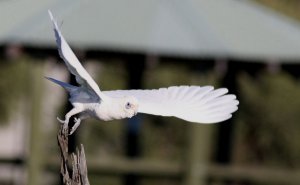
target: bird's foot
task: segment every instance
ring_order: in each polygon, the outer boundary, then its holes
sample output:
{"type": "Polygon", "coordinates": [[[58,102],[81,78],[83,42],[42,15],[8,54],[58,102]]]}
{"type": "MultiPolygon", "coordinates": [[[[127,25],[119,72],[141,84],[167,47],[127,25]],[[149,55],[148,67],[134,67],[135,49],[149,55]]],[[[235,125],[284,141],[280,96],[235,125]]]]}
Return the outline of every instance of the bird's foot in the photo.
{"type": "Polygon", "coordinates": [[[57,120],[62,124],[63,124],[64,128],[66,129],[68,126],[68,120],[63,120],[58,117],[57,116],[57,120]]]}
{"type": "Polygon", "coordinates": [[[58,116],[57,119],[60,123],[65,124],[66,122],[67,121],[60,119],[58,116]]]}
{"type": "Polygon", "coordinates": [[[71,129],[70,134],[68,135],[72,135],[76,130],[80,124],[81,120],[80,118],[74,118],[74,121],[75,123],[71,129]]]}

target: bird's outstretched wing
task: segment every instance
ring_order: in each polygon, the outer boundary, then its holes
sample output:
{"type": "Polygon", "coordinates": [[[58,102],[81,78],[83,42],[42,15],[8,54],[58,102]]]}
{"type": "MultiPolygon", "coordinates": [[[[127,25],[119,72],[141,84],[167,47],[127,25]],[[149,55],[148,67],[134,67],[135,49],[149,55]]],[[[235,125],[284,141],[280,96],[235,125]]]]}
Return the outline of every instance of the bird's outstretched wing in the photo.
{"type": "Polygon", "coordinates": [[[154,90],[128,90],[106,91],[102,91],[107,95],[112,97],[133,96],[137,98],[139,102],[139,107],[138,112],[142,113],[165,116],[172,116],[180,118],[191,122],[202,123],[215,123],[223,121],[228,119],[232,117],[232,113],[236,111],[238,108],[239,101],[237,100],[235,95],[229,94],[226,88],[222,88],[214,90],[213,86],[175,86],[173,87],[156,89],[154,90]]]}
{"type": "Polygon", "coordinates": [[[106,96],[101,92],[97,84],[83,67],[73,52],[61,33],[56,21],[53,17],[53,16],[50,10],[48,10],[49,15],[54,27],[54,29],[56,40],[60,57],[63,59],[69,71],[74,75],[75,75],[77,83],[84,87],[85,87],[94,92],[101,100],[105,100],[106,96]]]}

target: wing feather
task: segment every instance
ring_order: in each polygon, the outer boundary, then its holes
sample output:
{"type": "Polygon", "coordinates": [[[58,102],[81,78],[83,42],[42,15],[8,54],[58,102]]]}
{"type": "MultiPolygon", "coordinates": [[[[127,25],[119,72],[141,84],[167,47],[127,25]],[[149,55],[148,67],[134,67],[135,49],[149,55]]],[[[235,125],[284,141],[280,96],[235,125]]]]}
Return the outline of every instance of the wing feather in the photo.
{"type": "Polygon", "coordinates": [[[102,92],[108,96],[115,97],[132,96],[136,97],[139,102],[139,108],[138,112],[142,113],[165,116],[172,116],[180,118],[191,122],[202,123],[214,123],[223,121],[228,119],[232,117],[232,113],[236,111],[239,103],[235,95],[229,94],[226,88],[215,89],[211,86],[172,86],[174,87],[156,89],[150,90],[128,90],[106,91],[102,92]]]}
{"type": "Polygon", "coordinates": [[[104,100],[106,97],[100,90],[98,85],[96,83],[88,73],[83,67],[62,35],[60,30],[55,19],[54,18],[50,10],[48,10],[49,15],[54,27],[54,30],[59,53],[60,57],[63,59],[69,71],[74,75],[75,75],[77,83],[84,87],[89,89],[95,93],[100,99],[104,100]]]}

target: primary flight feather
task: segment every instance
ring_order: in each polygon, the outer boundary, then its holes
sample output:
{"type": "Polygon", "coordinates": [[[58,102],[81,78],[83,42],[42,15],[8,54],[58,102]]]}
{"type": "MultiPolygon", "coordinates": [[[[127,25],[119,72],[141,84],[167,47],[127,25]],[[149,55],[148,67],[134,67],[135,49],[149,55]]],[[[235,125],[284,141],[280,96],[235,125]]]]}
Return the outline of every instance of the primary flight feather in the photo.
{"type": "Polygon", "coordinates": [[[82,120],[91,117],[106,121],[116,119],[130,118],[138,113],[143,113],[164,116],[172,116],[180,118],[187,121],[198,123],[217,123],[228,119],[232,117],[232,113],[236,111],[239,103],[235,95],[229,94],[226,88],[215,89],[211,86],[178,86],[149,90],[127,90],[105,91],[101,91],[97,84],[83,67],[65,40],[51,12],[48,11],[49,15],[54,27],[56,41],[60,57],[63,59],[69,71],[74,75],[79,86],[75,86],[47,77],[51,81],[61,86],[67,90],[70,96],[69,100],[74,107],[65,116],[65,120],[57,119],[67,127],[70,117],[76,115],[75,122],[70,134],[74,132],[82,120]]]}

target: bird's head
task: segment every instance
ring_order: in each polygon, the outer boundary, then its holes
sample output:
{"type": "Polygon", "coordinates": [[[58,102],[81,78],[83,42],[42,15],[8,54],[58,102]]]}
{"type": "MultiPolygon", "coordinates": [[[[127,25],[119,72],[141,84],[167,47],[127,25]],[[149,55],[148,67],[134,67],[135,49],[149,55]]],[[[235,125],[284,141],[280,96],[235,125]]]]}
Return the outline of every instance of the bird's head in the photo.
{"type": "Polygon", "coordinates": [[[126,96],[121,99],[123,100],[121,105],[127,118],[130,118],[136,115],[138,111],[138,105],[139,107],[138,101],[135,97],[131,96],[126,96]]]}

